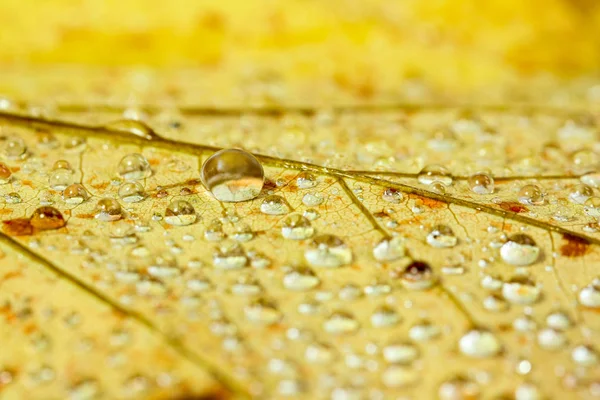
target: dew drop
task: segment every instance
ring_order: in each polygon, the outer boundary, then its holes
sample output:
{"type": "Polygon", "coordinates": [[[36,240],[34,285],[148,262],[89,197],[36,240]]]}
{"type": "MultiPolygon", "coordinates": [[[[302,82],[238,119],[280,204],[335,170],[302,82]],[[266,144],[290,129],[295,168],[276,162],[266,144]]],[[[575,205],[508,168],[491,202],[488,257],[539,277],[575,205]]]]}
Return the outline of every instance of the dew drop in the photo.
{"type": "Polygon", "coordinates": [[[433,324],[428,321],[423,321],[412,326],[409,330],[409,336],[413,341],[418,342],[424,342],[432,340],[436,338],[440,335],[440,328],[436,325],[433,324]]]}
{"type": "Polygon", "coordinates": [[[182,226],[189,225],[195,222],[197,218],[195,210],[193,206],[189,202],[182,200],[175,200],[169,204],[165,211],[164,221],[170,225],[177,226],[182,226]]]}
{"type": "Polygon", "coordinates": [[[248,263],[248,258],[244,250],[240,244],[232,240],[222,241],[219,247],[213,258],[213,264],[216,268],[230,270],[239,269],[245,267],[248,263]]]}
{"type": "Polygon", "coordinates": [[[319,212],[317,210],[310,208],[306,210],[305,210],[303,214],[303,216],[307,218],[309,221],[313,221],[319,218],[320,216],[319,212]]]}
{"type": "Polygon", "coordinates": [[[387,202],[396,204],[401,202],[403,199],[403,194],[399,190],[392,188],[388,188],[386,189],[385,189],[382,195],[382,199],[387,202]]]}
{"type": "Polygon", "coordinates": [[[585,174],[579,178],[582,183],[594,188],[600,188],[600,173],[596,171],[585,174]]]}
{"type": "Polygon", "coordinates": [[[562,348],[566,345],[567,341],[566,336],[561,332],[551,328],[546,328],[539,331],[537,338],[539,344],[543,349],[550,350],[558,350],[562,348]]]}
{"type": "Polygon", "coordinates": [[[283,215],[289,213],[289,208],[285,200],[281,196],[275,195],[270,195],[265,198],[261,204],[260,209],[261,212],[268,215],[283,215]]]}
{"type": "Polygon", "coordinates": [[[391,307],[386,306],[382,306],[374,310],[371,316],[371,324],[375,327],[386,327],[393,326],[399,323],[401,318],[391,307]]]}
{"type": "Polygon", "coordinates": [[[493,194],[495,186],[493,177],[487,173],[477,173],[470,176],[468,180],[469,187],[474,193],[482,195],[489,194],[493,194]]]}
{"type": "Polygon", "coordinates": [[[494,312],[499,312],[506,311],[509,307],[508,303],[501,297],[497,295],[493,294],[484,298],[483,302],[483,306],[486,310],[494,312]]]}
{"type": "Polygon", "coordinates": [[[310,265],[315,267],[336,268],[349,264],[352,260],[352,253],[350,248],[346,245],[342,239],[334,235],[326,234],[318,236],[311,240],[304,253],[305,258],[310,265]]]}
{"type": "Polygon", "coordinates": [[[406,250],[405,245],[406,239],[401,236],[396,236],[391,238],[385,238],[378,242],[375,246],[373,250],[373,255],[376,260],[381,262],[392,261],[404,257],[406,254],[406,250]]]}
{"type": "Polygon", "coordinates": [[[407,364],[411,363],[419,357],[419,351],[417,347],[410,343],[396,343],[385,346],[383,349],[383,354],[384,358],[387,362],[397,364],[407,364]]]}
{"type": "Polygon", "coordinates": [[[479,398],[480,394],[480,390],[478,385],[470,379],[462,377],[456,377],[441,384],[438,391],[439,399],[442,400],[474,400],[479,398]]]}
{"type": "Polygon", "coordinates": [[[36,209],[33,213],[30,219],[30,223],[32,227],[38,230],[51,230],[58,229],[64,227],[66,223],[62,214],[58,210],[53,207],[47,206],[43,206],[36,209]]]}
{"type": "Polygon", "coordinates": [[[583,345],[579,345],[574,348],[571,354],[573,361],[579,365],[586,367],[594,366],[594,365],[598,364],[599,360],[599,356],[596,350],[589,346],[583,345]]]}
{"type": "Polygon", "coordinates": [[[8,166],[4,163],[0,162],[0,185],[6,184],[10,182],[10,179],[12,174],[8,166]]]}
{"type": "Polygon", "coordinates": [[[327,332],[333,334],[343,334],[355,332],[359,327],[358,323],[351,314],[341,311],[336,311],[331,314],[324,323],[322,328],[327,332]]]}
{"type": "Polygon", "coordinates": [[[307,189],[315,187],[317,183],[316,177],[312,174],[308,172],[305,171],[300,173],[296,179],[296,183],[298,188],[301,189],[307,189]]]}
{"type": "Polygon", "coordinates": [[[201,178],[204,185],[214,196],[217,200],[225,202],[239,202],[253,199],[259,195],[262,189],[264,182],[264,171],[262,166],[258,160],[251,154],[241,149],[226,149],[217,152],[207,159],[202,166],[201,171],[201,178]]]}
{"type": "Polygon", "coordinates": [[[542,191],[539,186],[535,185],[524,185],[520,190],[518,194],[518,199],[520,203],[530,205],[540,205],[544,203],[544,199],[542,191]]]}
{"type": "Polygon", "coordinates": [[[385,387],[392,388],[400,388],[408,386],[413,384],[417,382],[419,376],[417,372],[413,369],[409,367],[400,365],[393,365],[388,367],[383,371],[381,379],[385,387]]]}
{"type": "Polygon", "coordinates": [[[526,278],[522,277],[512,278],[510,281],[504,283],[502,289],[502,295],[509,303],[521,305],[529,305],[535,303],[540,298],[541,292],[540,288],[533,282],[526,278]]]}
{"type": "Polygon", "coordinates": [[[281,313],[272,302],[266,300],[261,298],[255,301],[248,305],[244,308],[244,312],[246,319],[252,322],[267,325],[271,325],[279,321],[282,317],[281,313]]]}
{"type": "Polygon", "coordinates": [[[527,266],[533,264],[538,259],[540,252],[539,248],[531,237],[525,234],[515,234],[510,236],[500,249],[500,254],[503,261],[511,265],[518,266],[527,266]]]}
{"type": "Polygon", "coordinates": [[[302,201],[302,203],[308,207],[315,207],[323,203],[324,202],[324,198],[323,197],[320,193],[307,193],[303,196],[302,201]]]}
{"type": "Polygon", "coordinates": [[[418,180],[420,184],[430,185],[436,182],[438,182],[446,186],[450,186],[453,182],[453,178],[448,169],[440,165],[432,165],[426,166],[418,173],[418,180]]]}
{"type": "Polygon", "coordinates": [[[592,283],[586,286],[579,291],[578,298],[579,303],[583,306],[596,309],[596,308],[600,308],[600,279],[595,279],[592,283]]]}
{"type": "Polygon", "coordinates": [[[571,190],[569,194],[569,198],[573,203],[580,204],[584,204],[594,194],[593,190],[590,186],[583,184],[578,184],[571,190]]]}
{"type": "Polygon", "coordinates": [[[470,357],[479,358],[485,358],[497,355],[501,349],[500,343],[494,334],[488,331],[475,329],[466,333],[459,341],[459,348],[462,354],[470,357]]]}
{"type": "Polygon", "coordinates": [[[551,328],[559,330],[567,330],[572,326],[572,322],[569,316],[565,312],[561,311],[556,311],[549,314],[546,318],[546,324],[551,328]]]}
{"type": "Polygon", "coordinates": [[[137,136],[143,138],[147,140],[152,140],[156,135],[154,131],[148,125],[141,121],[133,119],[125,119],[111,122],[105,125],[105,128],[122,132],[137,136]]]}
{"type": "Polygon", "coordinates": [[[292,214],[284,219],[282,227],[282,236],[287,239],[298,240],[303,240],[311,237],[314,233],[314,229],[311,224],[309,220],[305,217],[301,215],[297,214],[292,214]]]}
{"type": "Polygon", "coordinates": [[[413,290],[424,290],[432,287],[436,281],[432,269],[426,262],[418,261],[413,261],[400,273],[399,277],[404,287],[413,290]]]}
{"type": "Polygon", "coordinates": [[[302,267],[298,267],[293,269],[285,274],[283,278],[283,286],[287,289],[295,291],[304,291],[312,289],[318,286],[320,282],[320,279],[310,269],[302,267]]]}
{"type": "Polygon", "coordinates": [[[100,387],[97,381],[90,379],[86,379],[76,384],[70,388],[69,393],[69,400],[90,400],[96,398],[100,392],[100,387]]]}
{"type": "Polygon", "coordinates": [[[119,187],[118,194],[121,200],[127,203],[133,203],[142,201],[145,197],[144,189],[141,183],[134,181],[129,181],[124,183],[119,187]]]}
{"type": "Polygon", "coordinates": [[[433,247],[440,248],[448,248],[456,246],[458,242],[458,238],[454,234],[452,230],[449,226],[445,225],[438,225],[433,227],[431,231],[427,236],[427,243],[433,247]]]}
{"type": "Polygon", "coordinates": [[[95,218],[104,221],[114,221],[122,218],[122,210],[120,204],[114,199],[108,198],[104,198],[99,200],[96,207],[96,213],[95,218]]]}
{"type": "Polygon", "coordinates": [[[123,178],[127,180],[139,180],[147,178],[152,174],[152,171],[149,163],[146,158],[142,155],[138,153],[132,153],[123,157],[120,161],[118,167],[118,174],[123,178]]]}
{"type": "Polygon", "coordinates": [[[321,343],[316,342],[308,345],[305,351],[304,358],[309,362],[315,364],[325,364],[329,363],[333,360],[334,356],[334,350],[329,345],[321,343]]]}
{"type": "Polygon", "coordinates": [[[69,169],[59,168],[52,171],[51,172],[48,178],[48,182],[50,187],[55,190],[63,190],[67,187],[72,184],[74,179],[73,172],[69,169]]]}
{"type": "Polygon", "coordinates": [[[3,150],[4,156],[8,159],[16,160],[25,158],[27,154],[27,148],[22,138],[15,136],[11,136],[6,139],[3,150]]]}
{"type": "Polygon", "coordinates": [[[204,233],[204,238],[209,241],[220,241],[225,238],[225,234],[223,230],[223,224],[218,220],[216,219],[209,223],[204,233]]]}
{"type": "Polygon", "coordinates": [[[594,196],[587,199],[584,204],[584,211],[586,215],[596,218],[600,218],[600,197],[594,196]]]}

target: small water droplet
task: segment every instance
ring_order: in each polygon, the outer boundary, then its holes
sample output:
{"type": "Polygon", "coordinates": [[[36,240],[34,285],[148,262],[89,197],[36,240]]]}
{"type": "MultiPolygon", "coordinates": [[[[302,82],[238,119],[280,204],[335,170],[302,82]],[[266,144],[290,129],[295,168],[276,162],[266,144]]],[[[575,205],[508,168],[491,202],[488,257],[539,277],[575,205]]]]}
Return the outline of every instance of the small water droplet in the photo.
{"type": "Polygon", "coordinates": [[[272,325],[280,320],[282,316],[281,313],[272,302],[266,300],[261,298],[255,301],[248,305],[244,308],[244,312],[247,319],[252,322],[268,325],[272,325]]]}
{"type": "Polygon", "coordinates": [[[319,218],[320,216],[319,212],[317,210],[313,209],[308,209],[304,211],[303,216],[307,218],[309,221],[313,221],[319,218]]]}
{"type": "Polygon", "coordinates": [[[477,173],[470,176],[468,180],[469,187],[474,193],[482,195],[489,194],[493,194],[495,186],[493,177],[487,173],[477,173]]]}
{"type": "Polygon", "coordinates": [[[122,218],[122,210],[120,204],[114,199],[108,198],[104,198],[99,200],[96,207],[96,213],[95,218],[104,221],[114,221],[122,218]]]}
{"type": "Polygon", "coordinates": [[[549,350],[558,350],[562,348],[566,345],[567,341],[566,336],[561,332],[551,328],[546,328],[539,331],[537,337],[539,345],[544,349],[549,350]]]}
{"type": "Polygon", "coordinates": [[[515,234],[510,236],[500,249],[500,254],[503,261],[511,265],[518,266],[527,266],[536,262],[540,254],[540,249],[532,238],[525,234],[515,234]]]}
{"type": "Polygon", "coordinates": [[[518,194],[518,199],[520,203],[530,205],[540,205],[544,203],[544,197],[542,191],[540,187],[536,185],[524,185],[520,190],[518,194]]]}
{"type": "Polygon", "coordinates": [[[308,193],[304,195],[302,199],[302,203],[308,207],[315,207],[323,203],[325,201],[324,200],[323,196],[319,193],[308,193]]]}
{"type": "Polygon", "coordinates": [[[152,140],[156,135],[154,131],[148,125],[141,121],[133,119],[125,119],[111,122],[105,125],[105,128],[112,130],[116,130],[122,132],[134,135],[143,138],[147,140],[152,140]]]}
{"type": "Polygon", "coordinates": [[[9,167],[4,163],[0,162],[0,185],[6,184],[10,182],[10,179],[12,174],[9,167]]]}
{"type": "Polygon", "coordinates": [[[346,312],[340,311],[336,311],[331,314],[323,324],[323,329],[327,332],[333,334],[343,334],[355,332],[359,328],[359,324],[352,315],[346,312]]]}
{"type": "Polygon", "coordinates": [[[438,248],[447,248],[454,247],[458,243],[458,239],[450,227],[446,225],[436,225],[427,236],[427,243],[432,246],[438,248]]]}
{"type": "Polygon", "coordinates": [[[475,329],[464,334],[459,341],[459,348],[462,354],[476,358],[485,358],[497,355],[501,349],[500,343],[494,334],[488,331],[475,329]]]}
{"type": "Polygon", "coordinates": [[[410,364],[419,357],[419,351],[417,347],[410,343],[395,343],[388,345],[383,348],[383,355],[385,360],[390,363],[399,364],[410,364]]]}
{"type": "Polygon", "coordinates": [[[64,189],[62,196],[65,203],[73,205],[81,204],[89,198],[89,194],[82,185],[78,183],[74,183],[64,189]]]}
{"type": "Polygon", "coordinates": [[[27,147],[23,139],[17,136],[11,136],[7,138],[6,137],[3,149],[4,155],[7,159],[16,160],[20,159],[24,159],[27,155],[27,147]]]}
{"type": "Polygon", "coordinates": [[[579,365],[586,367],[597,365],[599,361],[599,356],[596,350],[589,346],[583,345],[579,345],[574,348],[571,354],[573,361],[579,365]]]}
{"type": "Polygon", "coordinates": [[[398,275],[404,287],[413,290],[423,290],[432,287],[436,281],[435,277],[431,268],[426,262],[418,261],[414,261],[404,268],[404,270],[398,275]]]}
{"type": "Polygon", "coordinates": [[[593,190],[590,186],[583,184],[578,184],[571,190],[569,194],[569,198],[573,203],[580,204],[584,204],[594,194],[593,190]]]}
{"type": "Polygon", "coordinates": [[[312,174],[308,172],[305,171],[300,173],[296,179],[297,187],[300,189],[307,189],[315,187],[318,183],[315,176],[312,174]]]}
{"type": "Polygon", "coordinates": [[[600,308],[600,279],[595,279],[592,283],[584,287],[579,291],[578,298],[580,304],[586,307],[593,308],[600,308]]]}
{"type": "Polygon", "coordinates": [[[301,267],[297,267],[286,273],[283,278],[283,286],[288,289],[296,291],[304,291],[312,289],[318,286],[321,280],[315,275],[313,271],[307,268],[301,267]]]}
{"type": "Polygon", "coordinates": [[[596,218],[600,218],[600,197],[599,197],[594,196],[587,199],[584,204],[584,211],[586,215],[596,218]]]}
{"type": "Polygon", "coordinates": [[[292,214],[284,219],[282,229],[282,235],[284,238],[296,240],[302,240],[306,239],[310,237],[314,234],[314,229],[311,224],[309,220],[305,217],[298,214],[292,214]]]}
{"type": "Polygon", "coordinates": [[[403,195],[399,190],[392,188],[386,188],[382,194],[382,198],[384,201],[396,204],[401,202],[402,201],[404,196],[403,195]]]}
{"type": "Polygon", "coordinates": [[[283,215],[289,213],[289,208],[285,200],[281,196],[275,195],[270,195],[265,198],[261,204],[260,209],[261,212],[268,215],[283,215]]]}
{"type": "Polygon", "coordinates": [[[145,196],[144,189],[141,183],[134,181],[129,181],[124,183],[119,187],[118,194],[122,201],[129,203],[139,202],[144,200],[145,196]]]}
{"type": "Polygon", "coordinates": [[[120,161],[118,167],[118,174],[123,178],[127,180],[139,180],[147,178],[152,174],[152,171],[149,163],[146,158],[142,155],[138,153],[132,153],[123,157],[120,161]]]}
{"type": "Polygon", "coordinates": [[[406,239],[401,236],[397,236],[390,238],[385,238],[378,242],[375,246],[373,250],[373,255],[376,260],[383,262],[388,261],[392,261],[404,257],[406,254],[406,250],[405,245],[406,239]]]}
{"type": "Polygon", "coordinates": [[[326,234],[318,236],[311,240],[304,253],[304,255],[308,263],[312,266],[330,268],[335,268],[349,264],[352,260],[352,253],[350,248],[346,245],[342,239],[334,235],[326,234]]]}
{"type": "Polygon", "coordinates": [[[523,277],[512,278],[510,281],[504,283],[502,289],[502,294],[505,299],[512,304],[525,305],[529,305],[535,303],[540,298],[541,290],[535,283],[523,277]]]}
{"type": "Polygon", "coordinates": [[[438,393],[440,400],[474,400],[479,398],[480,390],[477,384],[471,380],[467,378],[459,376],[441,384],[438,393]]]}
{"type": "Polygon", "coordinates": [[[440,165],[432,165],[426,166],[418,173],[418,179],[419,183],[426,185],[430,185],[434,183],[434,182],[438,182],[446,186],[450,186],[453,182],[453,178],[448,169],[440,165]]]}
{"type": "Polygon", "coordinates": [[[201,178],[204,185],[214,196],[217,200],[225,202],[239,202],[253,199],[259,195],[262,189],[264,182],[264,173],[263,168],[259,161],[251,154],[241,149],[226,149],[217,152],[207,159],[202,166],[201,171],[201,178]]]}
{"type": "Polygon", "coordinates": [[[215,219],[208,225],[204,233],[205,239],[209,241],[220,241],[225,238],[225,234],[223,230],[223,224],[219,220],[215,219]]]}
{"type": "Polygon", "coordinates": [[[371,324],[375,327],[387,327],[395,325],[399,323],[401,318],[400,317],[395,310],[390,307],[386,306],[381,306],[373,311],[373,313],[371,316],[371,324]]]}
{"type": "Polygon", "coordinates": [[[239,269],[245,267],[248,263],[248,258],[241,245],[233,240],[227,240],[222,242],[213,258],[213,264],[216,268],[228,270],[239,269]]]}
{"type": "Polygon", "coordinates": [[[165,211],[164,221],[167,223],[174,226],[183,226],[192,224],[196,221],[197,217],[194,207],[188,202],[183,200],[175,200],[169,204],[165,211]]]}

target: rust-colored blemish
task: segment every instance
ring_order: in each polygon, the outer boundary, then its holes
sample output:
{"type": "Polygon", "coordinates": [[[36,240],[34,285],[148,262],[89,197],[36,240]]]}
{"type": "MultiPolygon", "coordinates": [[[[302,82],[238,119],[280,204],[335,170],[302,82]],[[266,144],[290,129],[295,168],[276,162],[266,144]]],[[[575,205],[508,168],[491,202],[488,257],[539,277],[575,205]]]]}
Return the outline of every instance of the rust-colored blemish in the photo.
{"type": "Polygon", "coordinates": [[[170,400],[227,400],[232,398],[231,393],[224,388],[219,386],[220,387],[216,387],[209,392],[200,394],[183,394],[173,398],[170,400]]]}
{"type": "Polygon", "coordinates": [[[75,217],[83,219],[94,219],[94,214],[90,213],[78,213],[80,214],[75,214],[75,217]]]}
{"type": "Polygon", "coordinates": [[[32,188],[34,187],[33,182],[30,180],[22,180],[20,181],[22,185],[28,186],[32,188]]]}
{"type": "Polygon", "coordinates": [[[92,187],[99,190],[103,190],[107,188],[108,187],[110,183],[108,182],[100,182],[102,183],[91,184],[92,187]]]}
{"type": "Polygon", "coordinates": [[[375,218],[384,218],[389,216],[389,214],[384,211],[380,211],[373,214],[375,218]]]}
{"type": "Polygon", "coordinates": [[[0,280],[2,282],[12,279],[21,277],[22,275],[21,271],[13,271],[6,273],[0,280]]]}
{"type": "Polygon", "coordinates": [[[184,182],[185,185],[190,185],[192,186],[197,185],[198,185],[202,182],[198,179],[191,179],[184,182]]]}
{"type": "Polygon", "coordinates": [[[13,166],[15,167],[10,167],[11,172],[14,173],[18,172],[22,169],[18,166],[13,166]]]}
{"type": "Polygon", "coordinates": [[[13,213],[12,212],[12,209],[6,208],[4,209],[0,209],[0,215],[4,215],[13,213]]]}
{"type": "Polygon", "coordinates": [[[277,188],[277,186],[275,182],[269,179],[265,179],[263,187],[263,189],[268,190],[273,190],[277,188]]]}
{"type": "Polygon", "coordinates": [[[33,234],[33,227],[30,222],[29,218],[19,218],[3,221],[3,230],[7,235],[12,236],[24,236],[33,234]]]}
{"type": "Polygon", "coordinates": [[[527,207],[517,202],[506,201],[498,204],[502,209],[508,211],[516,213],[519,213],[528,211],[527,207]]]}
{"type": "Polygon", "coordinates": [[[155,158],[152,158],[148,160],[149,164],[152,166],[156,166],[160,165],[160,160],[155,158]]]}
{"type": "Polygon", "coordinates": [[[564,242],[560,248],[560,254],[564,256],[573,258],[580,257],[584,255],[588,252],[590,243],[588,240],[572,235],[568,234],[564,234],[563,237],[564,242]]]}
{"type": "Polygon", "coordinates": [[[416,198],[420,200],[421,200],[423,206],[424,206],[430,209],[433,209],[446,208],[448,204],[442,201],[417,196],[416,198]]]}

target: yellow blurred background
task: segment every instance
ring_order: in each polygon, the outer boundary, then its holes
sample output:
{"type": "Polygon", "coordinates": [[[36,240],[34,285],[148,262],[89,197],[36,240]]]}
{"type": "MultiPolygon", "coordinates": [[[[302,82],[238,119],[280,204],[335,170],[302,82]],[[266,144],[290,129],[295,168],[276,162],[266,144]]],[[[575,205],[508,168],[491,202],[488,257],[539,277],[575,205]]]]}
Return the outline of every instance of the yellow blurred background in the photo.
{"type": "Polygon", "coordinates": [[[409,79],[423,81],[437,90],[457,93],[492,86],[516,86],[522,80],[549,76],[558,79],[572,79],[584,76],[597,77],[600,70],[600,0],[220,0],[0,0],[0,62],[7,80],[22,68],[41,65],[72,64],[106,67],[125,66],[146,66],[160,70],[201,67],[205,70],[237,71],[258,70],[267,74],[273,71],[286,79],[316,80],[325,78],[367,97],[378,91],[394,87],[409,79]]]}

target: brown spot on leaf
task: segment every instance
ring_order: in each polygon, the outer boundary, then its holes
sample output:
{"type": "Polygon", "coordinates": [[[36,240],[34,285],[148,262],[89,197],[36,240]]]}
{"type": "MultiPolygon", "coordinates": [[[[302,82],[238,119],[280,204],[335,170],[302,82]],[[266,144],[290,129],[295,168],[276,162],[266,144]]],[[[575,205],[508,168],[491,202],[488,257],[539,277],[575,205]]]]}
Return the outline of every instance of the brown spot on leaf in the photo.
{"type": "Polygon", "coordinates": [[[422,206],[426,207],[430,209],[436,209],[443,208],[447,207],[447,203],[440,201],[432,199],[416,196],[417,199],[420,200],[422,206]]]}
{"type": "Polygon", "coordinates": [[[498,204],[502,209],[508,211],[516,213],[519,213],[524,212],[529,210],[523,205],[517,202],[506,201],[498,204]]]}
{"type": "Polygon", "coordinates": [[[33,234],[33,227],[30,222],[29,218],[18,218],[15,219],[3,221],[3,230],[7,235],[12,236],[22,236],[29,235],[33,234]]]}
{"type": "Polygon", "coordinates": [[[590,244],[588,240],[573,235],[565,234],[564,233],[563,238],[564,242],[560,248],[561,255],[568,257],[580,257],[586,254],[589,248],[590,244]]]}
{"type": "Polygon", "coordinates": [[[92,184],[91,185],[92,187],[99,190],[103,190],[107,188],[109,184],[109,182],[100,182],[102,183],[92,184]]]}
{"type": "Polygon", "coordinates": [[[277,188],[277,186],[275,182],[269,179],[265,179],[263,187],[264,190],[273,190],[277,188]]]}

